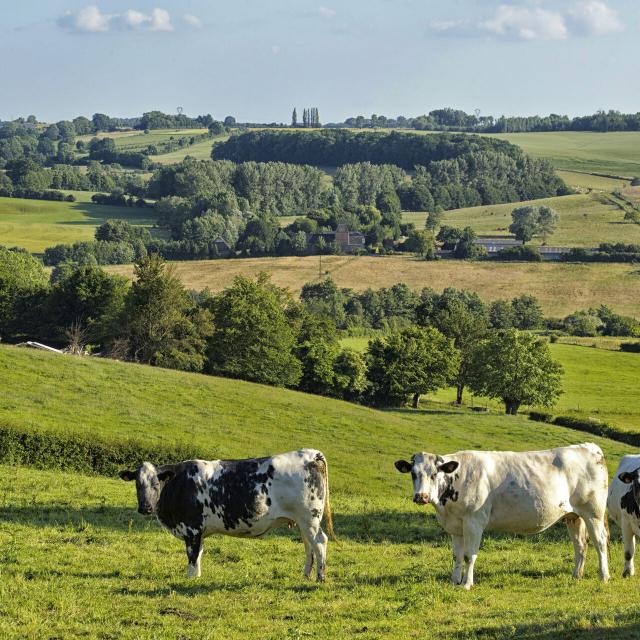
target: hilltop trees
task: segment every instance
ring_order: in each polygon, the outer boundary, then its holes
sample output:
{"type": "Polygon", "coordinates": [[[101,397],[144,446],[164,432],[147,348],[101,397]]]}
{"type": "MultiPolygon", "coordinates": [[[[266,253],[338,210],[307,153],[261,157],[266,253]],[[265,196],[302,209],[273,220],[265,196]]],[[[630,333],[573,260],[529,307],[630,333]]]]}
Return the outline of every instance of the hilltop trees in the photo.
{"type": "Polygon", "coordinates": [[[514,329],[509,329],[492,333],[476,350],[469,382],[469,386],[476,394],[500,399],[504,402],[506,414],[515,415],[522,404],[531,405],[552,406],[561,392],[561,376],[563,371],[561,365],[552,359],[547,343],[534,335],[514,329]]]}
{"type": "Polygon", "coordinates": [[[524,243],[529,242],[535,235],[546,237],[554,232],[559,218],[558,214],[551,208],[546,206],[526,206],[517,208],[512,211],[512,222],[509,227],[509,231],[514,234],[516,238],[524,243]]]}

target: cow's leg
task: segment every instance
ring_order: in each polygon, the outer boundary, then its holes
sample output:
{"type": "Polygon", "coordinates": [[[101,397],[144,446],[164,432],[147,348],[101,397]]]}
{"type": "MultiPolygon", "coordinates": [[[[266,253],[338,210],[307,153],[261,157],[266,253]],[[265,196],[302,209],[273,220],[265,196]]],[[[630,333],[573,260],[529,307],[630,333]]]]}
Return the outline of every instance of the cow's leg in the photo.
{"type": "Polygon", "coordinates": [[[312,546],[309,540],[306,535],[302,532],[302,537],[304,544],[306,556],[306,559],[304,571],[304,575],[306,578],[310,578],[313,566],[314,560],[314,555],[312,546]]]}
{"type": "Polygon", "coordinates": [[[621,524],[622,536],[624,547],[624,558],[625,560],[623,573],[623,577],[630,577],[635,575],[634,560],[635,548],[636,542],[633,530],[627,518],[623,514],[621,524]]]}
{"type": "Polygon", "coordinates": [[[599,561],[600,575],[601,579],[606,582],[609,578],[608,561],[608,551],[607,547],[608,541],[608,535],[605,527],[604,516],[600,518],[594,516],[584,518],[585,524],[590,537],[596,549],[599,561]]]}
{"type": "Polygon", "coordinates": [[[469,590],[474,585],[474,568],[481,542],[483,532],[483,528],[480,522],[473,518],[465,518],[463,522],[464,552],[464,560],[466,564],[466,569],[462,584],[465,589],[469,590]]]}
{"type": "Polygon", "coordinates": [[[566,526],[574,547],[574,565],[573,578],[578,579],[582,577],[585,563],[588,544],[588,539],[586,526],[584,520],[580,517],[574,514],[570,514],[565,517],[566,526]]]}
{"type": "Polygon", "coordinates": [[[202,537],[200,533],[195,535],[185,538],[186,550],[189,562],[187,570],[187,577],[201,577],[201,568],[200,563],[203,550],[202,537]]]}
{"type": "Polygon", "coordinates": [[[316,567],[316,576],[318,582],[324,582],[326,575],[326,560],[327,544],[328,538],[321,528],[319,518],[314,518],[308,523],[297,523],[303,537],[308,539],[310,546],[315,557],[316,567]]]}
{"type": "Polygon", "coordinates": [[[454,561],[454,567],[451,578],[452,585],[460,585],[462,581],[462,574],[464,563],[464,537],[462,536],[452,535],[452,546],[454,561]]]}

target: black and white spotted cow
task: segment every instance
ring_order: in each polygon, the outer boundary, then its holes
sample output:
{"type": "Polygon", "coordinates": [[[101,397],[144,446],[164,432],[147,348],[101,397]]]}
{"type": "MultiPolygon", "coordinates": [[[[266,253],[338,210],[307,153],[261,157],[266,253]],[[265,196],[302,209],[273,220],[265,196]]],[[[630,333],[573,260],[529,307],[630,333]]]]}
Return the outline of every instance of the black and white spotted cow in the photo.
{"type": "Polygon", "coordinates": [[[203,539],[213,534],[252,538],[261,536],[271,529],[284,524],[297,525],[301,533],[306,551],[305,577],[310,577],[315,558],[318,582],[325,580],[327,537],[320,526],[324,514],[327,530],[333,538],[332,517],[329,502],[328,468],[326,458],[319,450],[304,449],[271,457],[237,460],[191,460],[157,467],[147,461],[135,471],[122,471],[119,476],[126,481],[135,480],[139,513],[147,515],[155,514],[163,527],[185,543],[189,563],[187,574],[191,577],[201,576],[200,563],[203,547],[203,539]]]}
{"type": "Polygon", "coordinates": [[[411,473],[413,478],[414,503],[434,505],[438,522],[451,535],[455,563],[451,579],[454,584],[462,584],[468,590],[474,583],[474,567],[484,531],[498,531],[525,534],[541,532],[560,520],[565,521],[574,546],[575,557],[574,578],[582,577],[589,534],[598,553],[601,578],[606,581],[609,577],[607,551],[608,536],[605,524],[608,476],[604,455],[598,445],[586,443],[549,450],[519,453],[502,452],[463,451],[444,456],[425,453],[415,454],[410,461],[399,460],[394,464],[401,473],[411,473]],[[467,570],[462,575],[463,561],[467,570]]]}
{"type": "Polygon", "coordinates": [[[624,561],[623,577],[629,577],[635,575],[634,559],[636,540],[636,536],[640,536],[640,455],[627,455],[622,458],[615,474],[609,490],[608,503],[609,514],[621,529],[624,548],[624,561]]]}

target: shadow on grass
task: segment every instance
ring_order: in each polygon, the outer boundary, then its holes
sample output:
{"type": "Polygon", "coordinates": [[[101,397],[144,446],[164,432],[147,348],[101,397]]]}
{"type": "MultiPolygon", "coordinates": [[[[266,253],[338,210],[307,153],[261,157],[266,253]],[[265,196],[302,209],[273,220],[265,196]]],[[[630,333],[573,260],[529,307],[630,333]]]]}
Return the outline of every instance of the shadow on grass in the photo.
{"type": "Polygon", "coordinates": [[[618,640],[635,639],[640,638],[640,614],[635,613],[612,616],[615,626],[602,627],[598,625],[598,619],[585,611],[585,617],[591,620],[592,627],[584,629],[585,620],[566,621],[559,624],[551,623],[536,623],[529,625],[523,625],[477,628],[472,631],[459,633],[454,633],[449,636],[452,640],[465,640],[473,638],[479,638],[487,640],[516,638],[524,640],[610,640],[614,638],[618,640]]]}

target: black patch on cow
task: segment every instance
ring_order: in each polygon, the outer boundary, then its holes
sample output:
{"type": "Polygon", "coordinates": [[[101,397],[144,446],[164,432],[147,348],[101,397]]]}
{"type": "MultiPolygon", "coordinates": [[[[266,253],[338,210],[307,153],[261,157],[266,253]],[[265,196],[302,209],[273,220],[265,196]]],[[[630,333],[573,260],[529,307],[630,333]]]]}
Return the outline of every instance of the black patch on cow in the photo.
{"type": "Polygon", "coordinates": [[[210,507],[222,520],[226,530],[235,529],[242,521],[247,527],[251,527],[262,495],[268,495],[267,481],[274,478],[274,467],[270,463],[264,472],[257,471],[270,459],[264,458],[242,460],[220,461],[222,469],[216,480],[212,482],[208,492],[208,499],[205,499],[206,506],[210,507]]]}
{"type": "Polygon", "coordinates": [[[320,500],[324,499],[325,492],[324,479],[326,472],[326,462],[322,454],[318,453],[314,459],[305,464],[306,475],[304,480],[311,492],[311,499],[315,501],[316,497],[320,500]]]}
{"type": "Polygon", "coordinates": [[[267,497],[266,502],[266,506],[269,507],[271,506],[272,502],[270,497],[267,497]]]}
{"type": "Polygon", "coordinates": [[[622,509],[626,511],[631,515],[633,515],[638,518],[640,518],[640,509],[634,495],[634,490],[632,486],[627,493],[622,496],[620,504],[622,509]]]}
{"type": "Polygon", "coordinates": [[[627,562],[631,561],[633,556],[632,555],[630,552],[626,551],[625,550],[624,557],[626,562],[627,560],[627,562]]]}
{"type": "Polygon", "coordinates": [[[439,495],[439,503],[444,507],[449,499],[453,502],[457,501],[459,496],[459,492],[454,489],[454,481],[451,476],[445,475],[443,479],[444,483],[444,487],[439,495]]]}
{"type": "Polygon", "coordinates": [[[196,463],[185,463],[171,480],[165,483],[159,498],[157,510],[157,517],[163,525],[172,530],[181,524],[194,530],[201,531],[203,522],[203,505],[198,502],[197,496],[198,490],[193,476],[199,471],[196,463]]]}

